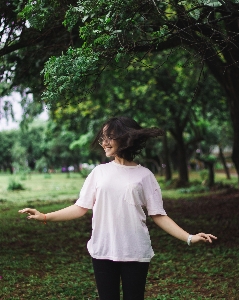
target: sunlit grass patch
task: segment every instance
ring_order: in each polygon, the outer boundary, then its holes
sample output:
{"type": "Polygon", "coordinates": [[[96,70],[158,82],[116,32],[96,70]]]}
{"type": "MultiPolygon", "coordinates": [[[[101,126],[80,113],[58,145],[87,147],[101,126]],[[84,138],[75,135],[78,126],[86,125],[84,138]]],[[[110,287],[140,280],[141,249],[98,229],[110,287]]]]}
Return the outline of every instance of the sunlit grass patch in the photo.
{"type": "Polygon", "coordinates": [[[71,174],[69,178],[65,173],[61,173],[57,174],[51,174],[49,178],[45,178],[45,174],[36,174],[28,175],[27,179],[23,181],[20,180],[20,177],[13,175],[0,175],[0,197],[3,202],[9,201],[17,204],[22,203],[26,203],[32,201],[45,201],[58,200],[77,199],[81,188],[85,179],[82,178],[80,174],[71,174]],[[17,179],[16,180],[24,185],[25,190],[20,190],[10,191],[6,188],[8,188],[9,182],[13,178],[17,179]]]}

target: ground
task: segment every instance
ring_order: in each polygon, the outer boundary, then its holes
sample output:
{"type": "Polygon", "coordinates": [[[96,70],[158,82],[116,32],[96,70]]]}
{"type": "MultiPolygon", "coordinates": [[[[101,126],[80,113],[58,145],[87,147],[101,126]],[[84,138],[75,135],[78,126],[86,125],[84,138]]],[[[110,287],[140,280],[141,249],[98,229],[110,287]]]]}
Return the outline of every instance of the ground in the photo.
{"type": "MultiPolygon", "coordinates": [[[[211,245],[207,244],[193,245],[189,247],[186,243],[179,241],[165,233],[156,226],[149,217],[147,222],[155,255],[151,261],[147,283],[145,300],[181,300],[222,299],[234,300],[238,299],[239,283],[237,279],[239,272],[239,190],[229,189],[222,192],[215,191],[211,196],[173,200],[164,199],[164,205],[168,215],[187,231],[193,234],[200,232],[212,233],[219,238],[211,245]]],[[[0,300],[44,299],[55,300],[93,300],[97,299],[97,293],[90,258],[86,248],[86,244],[90,236],[91,228],[91,217],[88,213],[81,219],[68,222],[50,223],[46,225],[28,221],[17,213],[18,207],[5,206],[0,208],[1,216],[1,227],[0,236],[1,240],[0,279],[0,300]]],[[[68,202],[55,201],[42,203],[38,200],[30,206],[36,205],[38,209],[44,212],[55,210],[72,203],[72,200],[68,202]]]]}

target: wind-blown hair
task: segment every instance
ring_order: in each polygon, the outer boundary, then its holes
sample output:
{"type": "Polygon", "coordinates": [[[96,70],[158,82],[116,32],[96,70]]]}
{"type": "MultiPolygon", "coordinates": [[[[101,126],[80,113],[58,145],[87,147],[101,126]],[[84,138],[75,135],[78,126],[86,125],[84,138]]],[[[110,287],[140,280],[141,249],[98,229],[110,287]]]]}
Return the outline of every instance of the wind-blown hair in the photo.
{"type": "Polygon", "coordinates": [[[132,161],[136,155],[140,154],[146,144],[146,142],[149,138],[161,136],[164,134],[164,131],[160,129],[155,127],[149,128],[142,128],[136,121],[131,118],[127,117],[113,117],[103,124],[100,130],[96,136],[92,144],[93,146],[97,145],[99,139],[103,136],[110,136],[118,142],[118,148],[115,154],[119,157],[127,160],[128,161],[132,161]]]}

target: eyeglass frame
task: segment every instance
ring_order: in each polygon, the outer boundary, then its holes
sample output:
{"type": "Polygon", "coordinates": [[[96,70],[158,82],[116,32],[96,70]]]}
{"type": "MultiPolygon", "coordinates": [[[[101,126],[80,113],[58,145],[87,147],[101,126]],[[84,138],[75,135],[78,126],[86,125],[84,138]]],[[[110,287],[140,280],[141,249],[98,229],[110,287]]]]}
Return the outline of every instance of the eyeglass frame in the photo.
{"type": "Polygon", "coordinates": [[[107,139],[108,142],[112,142],[110,141],[115,140],[118,138],[114,138],[110,136],[104,136],[106,137],[101,136],[98,140],[99,145],[102,146],[104,141],[107,139]]]}

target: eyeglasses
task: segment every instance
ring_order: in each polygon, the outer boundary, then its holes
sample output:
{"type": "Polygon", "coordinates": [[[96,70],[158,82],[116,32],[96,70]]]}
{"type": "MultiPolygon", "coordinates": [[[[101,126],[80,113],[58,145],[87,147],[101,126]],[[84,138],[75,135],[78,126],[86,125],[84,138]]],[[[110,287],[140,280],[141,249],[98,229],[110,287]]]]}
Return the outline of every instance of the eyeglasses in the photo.
{"type": "Polygon", "coordinates": [[[102,146],[104,141],[107,143],[110,143],[111,141],[117,139],[112,136],[103,136],[98,139],[98,143],[102,146]]]}

